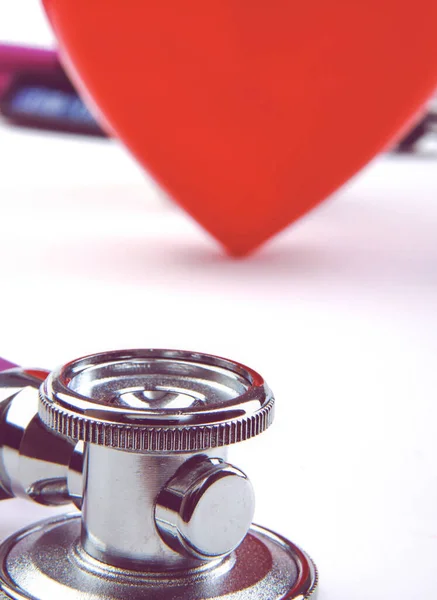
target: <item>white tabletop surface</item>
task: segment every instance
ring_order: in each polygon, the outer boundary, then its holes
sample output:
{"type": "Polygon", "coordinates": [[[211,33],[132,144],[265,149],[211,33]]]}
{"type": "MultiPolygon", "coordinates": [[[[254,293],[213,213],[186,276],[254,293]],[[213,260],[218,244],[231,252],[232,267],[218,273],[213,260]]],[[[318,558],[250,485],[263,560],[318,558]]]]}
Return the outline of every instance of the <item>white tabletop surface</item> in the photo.
{"type": "MultiPolygon", "coordinates": [[[[277,397],[277,422],[268,434],[232,449],[231,458],[251,476],[257,493],[256,521],[291,538],[314,556],[320,571],[320,600],[403,600],[437,598],[437,161],[409,158],[381,157],[326,203],[246,260],[229,260],[196,224],[163,196],[118,143],[22,130],[0,123],[0,355],[28,366],[51,367],[88,352],[127,347],[169,347],[200,350],[240,360],[263,373],[277,397]]],[[[36,0],[4,1],[0,5],[0,41],[50,44],[51,37],[36,0]],[[27,9],[27,18],[22,22],[18,5],[27,9]]],[[[15,500],[0,506],[0,535],[49,511],[15,500]]]]}

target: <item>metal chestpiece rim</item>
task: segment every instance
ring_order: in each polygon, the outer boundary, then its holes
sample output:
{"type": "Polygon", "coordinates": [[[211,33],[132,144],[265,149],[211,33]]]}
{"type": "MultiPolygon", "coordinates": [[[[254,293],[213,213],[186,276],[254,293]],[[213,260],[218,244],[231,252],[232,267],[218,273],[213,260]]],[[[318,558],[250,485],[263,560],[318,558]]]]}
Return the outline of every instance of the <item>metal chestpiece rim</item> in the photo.
{"type": "Polygon", "coordinates": [[[92,355],[73,361],[53,372],[44,383],[40,392],[39,416],[47,427],[71,439],[128,451],[149,453],[192,452],[225,446],[254,437],[267,429],[273,421],[274,398],[263,378],[253,370],[236,362],[210,355],[184,351],[146,349],[109,352],[92,355]]]}

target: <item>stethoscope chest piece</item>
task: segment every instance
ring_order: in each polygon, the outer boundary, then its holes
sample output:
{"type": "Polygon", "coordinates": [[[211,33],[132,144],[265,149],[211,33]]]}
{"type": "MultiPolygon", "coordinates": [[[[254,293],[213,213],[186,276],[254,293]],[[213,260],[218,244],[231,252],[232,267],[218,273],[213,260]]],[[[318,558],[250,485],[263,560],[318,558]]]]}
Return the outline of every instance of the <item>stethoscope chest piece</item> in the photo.
{"type": "Polygon", "coordinates": [[[4,497],[22,496],[45,505],[74,503],[81,511],[52,518],[18,532],[0,545],[0,598],[38,600],[119,600],[205,600],[209,599],[238,600],[302,600],[315,597],[317,574],[314,564],[304,552],[282,536],[253,524],[254,493],[247,475],[227,461],[227,446],[260,434],[272,423],[274,398],[261,376],[238,363],[205,354],[163,350],[135,350],[97,354],[74,361],[52,373],[11,369],[0,374],[0,477],[4,497]]]}

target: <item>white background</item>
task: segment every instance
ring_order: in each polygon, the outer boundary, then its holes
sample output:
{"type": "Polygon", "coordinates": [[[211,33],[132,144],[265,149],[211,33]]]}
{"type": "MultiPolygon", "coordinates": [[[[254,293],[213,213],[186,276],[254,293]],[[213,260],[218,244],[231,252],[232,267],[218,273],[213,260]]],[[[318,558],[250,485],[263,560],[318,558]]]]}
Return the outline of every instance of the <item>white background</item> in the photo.
{"type": "MultiPolygon", "coordinates": [[[[51,367],[88,352],[124,347],[169,347],[200,350],[240,360],[263,373],[277,397],[277,421],[270,433],[233,449],[230,457],[252,477],[257,494],[256,521],[291,538],[314,556],[320,571],[320,600],[406,600],[437,597],[437,161],[409,158],[381,157],[329,201],[247,260],[230,261],[201,229],[165,198],[117,143],[22,130],[0,123],[0,355],[28,366],[51,367]]],[[[2,0],[0,7],[0,41],[50,44],[52,38],[36,0],[2,0]]],[[[13,500],[0,505],[0,534],[47,511],[13,500]]]]}

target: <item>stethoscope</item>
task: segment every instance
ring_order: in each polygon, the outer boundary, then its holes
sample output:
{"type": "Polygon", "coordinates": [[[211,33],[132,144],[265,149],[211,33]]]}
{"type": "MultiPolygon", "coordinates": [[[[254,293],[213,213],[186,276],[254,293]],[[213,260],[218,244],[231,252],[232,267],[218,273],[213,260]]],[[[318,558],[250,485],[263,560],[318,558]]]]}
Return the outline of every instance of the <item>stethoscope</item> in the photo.
{"type": "Polygon", "coordinates": [[[254,491],[246,474],[226,460],[228,446],[251,438],[265,431],[273,421],[274,397],[262,377],[253,370],[231,360],[193,352],[148,349],[100,353],[75,360],[50,373],[43,370],[28,370],[0,361],[0,481],[3,498],[22,497],[44,505],[75,504],[77,511],[31,525],[1,543],[0,598],[50,600],[55,598],[89,600],[107,599],[200,600],[210,599],[237,600],[314,599],[318,573],[309,556],[284,537],[252,523],[254,511],[254,491]]]}

